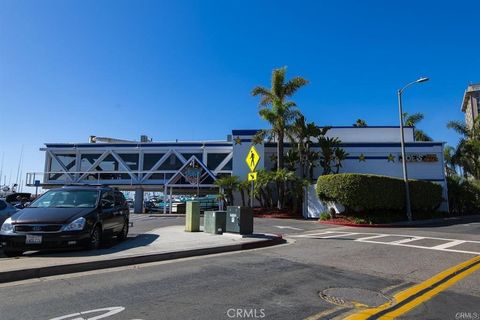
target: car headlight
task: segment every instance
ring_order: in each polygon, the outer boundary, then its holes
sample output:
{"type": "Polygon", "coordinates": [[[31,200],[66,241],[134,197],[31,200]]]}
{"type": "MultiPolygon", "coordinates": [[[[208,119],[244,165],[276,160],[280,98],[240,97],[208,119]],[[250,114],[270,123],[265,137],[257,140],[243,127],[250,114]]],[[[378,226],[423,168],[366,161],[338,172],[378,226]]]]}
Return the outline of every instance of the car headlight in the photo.
{"type": "Polygon", "coordinates": [[[85,225],[86,219],[82,217],[80,217],[69,224],[64,226],[63,231],[76,231],[83,230],[83,229],[85,225]]]}
{"type": "Polygon", "coordinates": [[[12,233],[13,231],[13,227],[11,218],[7,218],[4,222],[1,227],[1,231],[5,233],[12,233]]]}

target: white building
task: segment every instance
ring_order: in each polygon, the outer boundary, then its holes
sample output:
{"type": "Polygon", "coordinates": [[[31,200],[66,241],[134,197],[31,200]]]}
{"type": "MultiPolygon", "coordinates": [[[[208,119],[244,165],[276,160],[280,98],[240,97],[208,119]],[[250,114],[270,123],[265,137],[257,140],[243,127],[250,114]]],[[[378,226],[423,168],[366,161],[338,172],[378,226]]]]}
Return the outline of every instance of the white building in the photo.
{"type": "MultiPolygon", "coordinates": [[[[136,190],[137,211],[141,210],[141,201],[144,191],[162,191],[166,194],[181,193],[215,192],[214,180],[225,175],[235,175],[245,180],[249,169],[245,160],[252,143],[252,137],[258,130],[233,130],[226,140],[220,141],[160,142],[75,143],[48,143],[40,150],[45,152],[45,172],[27,173],[27,185],[32,186],[40,184],[45,188],[74,183],[97,184],[108,184],[117,187],[121,190],[136,190]]],[[[326,136],[337,137],[342,141],[341,146],[348,154],[339,172],[348,172],[378,174],[402,178],[402,171],[399,127],[391,126],[372,126],[368,127],[332,127],[326,136]]],[[[446,179],[443,162],[443,142],[418,142],[414,140],[414,127],[404,128],[409,178],[435,182],[443,186],[444,198],[447,199],[446,179]]],[[[273,165],[270,159],[276,152],[276,141],[266,141],[255,146],[261,158],[256,169],[271,169],[273,165]]],[[[315,167],[313,176],[317,178],[322,172],[320,167],[315,167]]],[[[449,210],[445,200],[441,210],[449,210]]],[[[314,143],[313,149],[319,151],[319,145],[314,143]]],[[[286,141],[286,151],[291,146],[286,141]]]]}

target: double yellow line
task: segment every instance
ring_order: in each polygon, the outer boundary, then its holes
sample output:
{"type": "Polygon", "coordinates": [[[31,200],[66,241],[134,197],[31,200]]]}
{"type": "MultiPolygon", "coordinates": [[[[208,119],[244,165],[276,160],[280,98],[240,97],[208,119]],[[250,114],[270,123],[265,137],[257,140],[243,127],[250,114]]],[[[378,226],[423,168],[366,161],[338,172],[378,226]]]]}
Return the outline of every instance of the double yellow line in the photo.
{"type": "Polygon", "coordinates": [[[439,293],[476,271],[480,269],[480,256],[477,256],[442,272],[427,280],[419,284],[405,290],[394,295],[393,303],[386,303],[378,307],[374,308],[365,309],[349,316],[344,319],[348,320],[360,320],[383,319],[394,319],[399,316],[408,312],[424,302],[429,300],[439,293]]]}

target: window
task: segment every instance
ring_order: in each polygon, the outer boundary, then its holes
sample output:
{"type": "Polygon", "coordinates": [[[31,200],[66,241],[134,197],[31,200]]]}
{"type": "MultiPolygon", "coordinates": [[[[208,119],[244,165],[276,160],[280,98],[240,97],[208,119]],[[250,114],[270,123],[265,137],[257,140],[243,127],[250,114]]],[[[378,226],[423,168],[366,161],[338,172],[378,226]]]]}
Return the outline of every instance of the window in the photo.
{"type": "Polygon", "coordinates": [[[7,206],[5,202],[6,201],[0,200],[0,210],[2,210],[6,208],[7,206]]]}
{"type": "Polygon", "coordinates": [[[53,190],[47,192],[31,204],[30,207],[43,207],[66,208],[93,208],[97,205],[98,191],[94,190],[53,190]]]}
{"type": "Polygon", "coordinates": [[[208,153],[207,156],[207,165],[208,169],[213,170],[217,168],[220,164],[229,154],[227,153],[208,153]]]}
{"type": "Polygon", "coordinates": [[[115,203],[114,198],[113,192],[109,191],[102,194],[101,203],[102,210],[103,209],[108,209],[113,208],[115,203]]]}
{"type": "Polygon", "coordinates": [[[123,206],[125,203],[125,199],[122,193],[117,191],[115,193],[115,206],[123,206]]]}

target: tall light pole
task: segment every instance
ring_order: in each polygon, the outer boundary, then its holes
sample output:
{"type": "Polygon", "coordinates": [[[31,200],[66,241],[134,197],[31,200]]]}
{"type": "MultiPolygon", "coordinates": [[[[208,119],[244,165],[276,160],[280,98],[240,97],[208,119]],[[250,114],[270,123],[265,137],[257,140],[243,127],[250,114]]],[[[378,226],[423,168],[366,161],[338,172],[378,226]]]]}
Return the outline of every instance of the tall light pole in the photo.
{"type": "Polygon", "coordinates": [[[402,88],[397,91],[400,123],[401,148],[402,159],[403,175],[405,187],[406,201],[406,210],[407,216],[409,221],[412,221],[412,214],[411,207],[410,194],[408,180],[408,174],[407,170],[405,150],[404,131],[404,125],[402,99],[402,94],[405,89],[414,84],[428,81],[430,79],[426,77],[422,77],[409,83],[402,88]]]}

